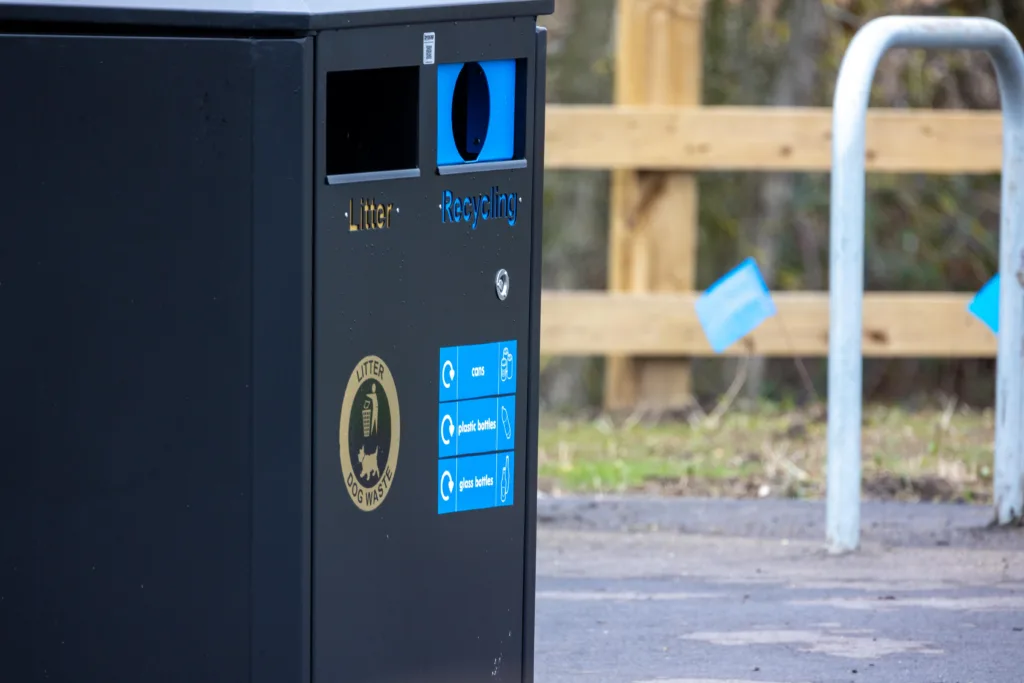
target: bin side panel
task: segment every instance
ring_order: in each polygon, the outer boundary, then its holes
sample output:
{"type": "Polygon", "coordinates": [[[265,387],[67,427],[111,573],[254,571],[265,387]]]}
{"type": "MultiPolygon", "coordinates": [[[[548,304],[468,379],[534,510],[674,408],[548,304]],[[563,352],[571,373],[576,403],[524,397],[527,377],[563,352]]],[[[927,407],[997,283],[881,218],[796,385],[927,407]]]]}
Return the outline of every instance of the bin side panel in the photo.
{"type": "MultiPolygon", "coordinates": [[[[460,61],[521,59],[527,62],[528,94],[534,89],[535,23],[521,19],[417,25],[320,33],[317,39],[318,90],[329,70],[419,66],[419,176],[373,181],[327,184],[322,141],[317,143],[314,245],[314,361],[313,680],[317,683],[519,683],[523,677],[524,571],[526,563],[528,372],[532,364],[530,330],[532,219],[534,214],[533,169],[511,165],[466,173],[437,173],[437,65],[460,61]],[[510,290],[504,302],[496,294],[495,275],[501,268],[510,274],[510,290]],[[433,33],[436,63],[424,65],[424,33],[433,33]],[[456,200],[478,220],[454,220],[453,207],[456,200]],[[452,428],[474,426],[460,436],[461,449],[456,456],[452,428]],[[465,402],[445,395],[454,385],[454,371],[465,402]]],[[[366,86],[350,96],[351,107],[371,107],[386,101],[387,93],[366,86]]],[[[532,165],[533,116],[526,116],[527,163],[532,165]]],[[[318,92],[318,136],[328,113],[322,92],[318,92]]]]}
{"type": "Polygon", "coordinates": [[[248,40],[1,36],[0,41],[0,163],[4,165],[0,223],[0,378],[0,415],[4,415],[0,467],[0,624],[4,681],[111,682],[249,681],[251,380],[251,48],[248,40]]]}
{"type": "MultiPolygon", "coordinates": [[[[538,469],[540,346],[542,283],[543,202],[538,200],[533,206],[531,261],[530,358],[527,419],[526,504],[524,585],[523,683],[533,683],[535,679],[535,609],[536,587],[537,499],[538,469]]],[[[536,27],[536,77],[534,81],[534,101],[537,105],[534,112],[533,171],[533,196],[544,197],[544,149],[547,48],[547,32],[545,27],[536,27]]]]}

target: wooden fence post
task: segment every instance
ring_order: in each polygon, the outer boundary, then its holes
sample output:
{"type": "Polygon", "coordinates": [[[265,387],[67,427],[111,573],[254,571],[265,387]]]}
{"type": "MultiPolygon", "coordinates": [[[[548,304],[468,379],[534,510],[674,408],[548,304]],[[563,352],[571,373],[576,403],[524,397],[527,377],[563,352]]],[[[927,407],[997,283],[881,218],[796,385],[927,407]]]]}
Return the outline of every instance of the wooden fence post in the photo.
{"type": "MultiPolygon", "coordinates": [[[[695,288],[698,227],[698,202],[696,176],[687,173],[617,170],[612,172],[609,250],[609,290],[623,292],[691,291],[695,288]]],[[[698,105],[701,100],[703,57],[703,0],[617,0],[616,30],[615,103],[619,105],[698,105]]],[[[648,358],[608,357],[605,375],[605,407],[612,410],[641,406],[659,409],[683,406],[690,400],[689,362],[678,358],[648,358]]]]}

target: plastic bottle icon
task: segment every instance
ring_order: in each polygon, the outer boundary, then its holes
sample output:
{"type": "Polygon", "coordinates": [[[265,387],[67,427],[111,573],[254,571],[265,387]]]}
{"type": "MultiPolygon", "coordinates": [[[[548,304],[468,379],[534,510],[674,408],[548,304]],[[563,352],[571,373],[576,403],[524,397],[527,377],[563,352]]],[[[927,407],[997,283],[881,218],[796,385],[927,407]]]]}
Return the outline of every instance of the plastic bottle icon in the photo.
{"type": "Polygon", "coordinates": [[[506,346],[503,350],[500,366],[500,376],[502,382],[511,381],[514,377],[514,358],[506,346]]]}
{"type": "Polygon", "coordinates": [[[512,439],[512,430],[511,421],[509,415],[505,406],[501,406],[501,418],[504,432],[506,439],[512,439]]]}
{"type": "Polygon", "coordinates": [[[505,462],[502,471],[500,486],[500,499],[503,504],[506,501],[510,486],[509,457],[510,456],[506,455],[505,462]]]}

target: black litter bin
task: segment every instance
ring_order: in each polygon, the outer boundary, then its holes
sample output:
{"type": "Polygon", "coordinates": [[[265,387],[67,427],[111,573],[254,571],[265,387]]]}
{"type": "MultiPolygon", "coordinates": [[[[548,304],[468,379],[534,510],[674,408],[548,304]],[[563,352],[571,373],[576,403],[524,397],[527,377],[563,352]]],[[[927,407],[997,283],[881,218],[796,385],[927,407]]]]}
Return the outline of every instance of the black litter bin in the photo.
{"type": "Polygon", "coordinates": [[[0,680],[12,683],[473,683],[532,680],[538,362],[545,34],[536,17],[553,11],[551,0],[55,0],[0,4],[0,416],[0,680]]]}

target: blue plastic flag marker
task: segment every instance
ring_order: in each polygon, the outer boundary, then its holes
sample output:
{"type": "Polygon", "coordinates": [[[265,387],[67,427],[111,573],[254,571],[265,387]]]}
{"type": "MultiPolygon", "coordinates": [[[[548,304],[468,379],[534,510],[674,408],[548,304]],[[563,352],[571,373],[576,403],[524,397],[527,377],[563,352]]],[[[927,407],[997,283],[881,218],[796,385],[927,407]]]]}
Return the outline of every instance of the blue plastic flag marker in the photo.
{"type": "Polygon", "coordinates": [[[998,334],[999,324],[999,300],[1000,278],[998,273],[983,286],[968,305],[968,310],[990,328],[994,333],[998,334]]]}
{"type": "Polygon", "coordinates": [[[695,306],[698,317],[711,347],[716,353],[720,353],[751,332],[767,318],[775,315],[777,311],[767,286],[754,259],[747,258],[731,271],[722,277],[704,292],[698,299],[695,306]]]}

